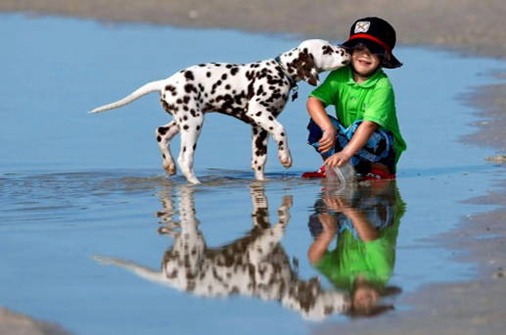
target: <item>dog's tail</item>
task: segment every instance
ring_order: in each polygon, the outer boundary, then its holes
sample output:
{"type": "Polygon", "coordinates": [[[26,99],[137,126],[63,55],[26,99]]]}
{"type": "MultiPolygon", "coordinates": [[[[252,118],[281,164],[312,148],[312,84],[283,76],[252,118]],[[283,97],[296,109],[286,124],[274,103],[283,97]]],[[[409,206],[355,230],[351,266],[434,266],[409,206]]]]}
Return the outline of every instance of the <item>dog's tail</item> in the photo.
{"type": "Polygon", "coordinates": [[[163,89],[165,80],[158,80],[160,81],[155,81],[147,83],[130,94],[122,99],[112,103],[95,108],[89,113],[95,113],[102,112],[124,106],[145,95],[156,91],[160,92],[163,89]]]}

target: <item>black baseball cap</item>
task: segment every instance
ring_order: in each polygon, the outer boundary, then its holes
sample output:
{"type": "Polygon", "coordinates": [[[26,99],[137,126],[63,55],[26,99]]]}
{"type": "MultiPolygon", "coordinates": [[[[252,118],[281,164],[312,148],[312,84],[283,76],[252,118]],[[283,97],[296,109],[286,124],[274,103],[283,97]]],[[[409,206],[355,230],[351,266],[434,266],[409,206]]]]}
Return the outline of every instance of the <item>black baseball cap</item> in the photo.
{"type": "Polygon", "coordinates": [[[355,21],[350,29],[349,39],[340,45],[346,48],[351,49],[361,43],[368,47],[371,52],[375,54],[379,54],[383,56],[382,66],[391,69],[400,67],[402,64],[392,53],[396,43],[396,33],[393,27],[386,21],[377,17],[367,17],[355,21]]]}

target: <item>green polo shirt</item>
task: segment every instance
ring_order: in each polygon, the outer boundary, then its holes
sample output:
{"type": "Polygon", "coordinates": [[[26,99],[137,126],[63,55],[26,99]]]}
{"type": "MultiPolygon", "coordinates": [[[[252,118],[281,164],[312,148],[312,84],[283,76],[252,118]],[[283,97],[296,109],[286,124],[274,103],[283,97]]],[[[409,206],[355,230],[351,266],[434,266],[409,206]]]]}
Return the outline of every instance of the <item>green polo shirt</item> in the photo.
{"type": "MultiPolygon", "coordinates": [[[[380,236],[376,240],[365,242],[348,230],[343,231],[337,236],[335,249],[326,251],[322,258],[314,264],[315,268],[327,278],[335,287],[347,290],[351,289],[358,275],[363,277],[369,281],[381,286],[385,286],[393,272],[395,263],[397,238],[401,221],[406,209],[406,205],[401,196],[398,189],[396,187],[389,204],[378,202],[371,203],[362,209],[366,211],[369,206],[378,207],[379,211],[393,215],[393,220],[392,224],[385,228],[379,230],[380,236]]],[[[374,216],[369,219],[372,221],[374,216]]]]}
{"type": "Polygon", "coordinates": [[[394,146],[397,162],[402,152],[406,149],[406,144],[401,134],[397,118],[396,112],[394,91],[391,83],[387,75],[380,69],[363,83],[356,83],[353,79],[352,69],[348,66],[336,70],[330,73],[322,84],[311,92],[310,96],[317,98],[326,106],[335,105],[336,116],[344,127],[349,127],[353,122],[361,120],[374,122],[384,129],[391,132],[394,138],[394,146]]]}
{"type": "Polygon", "coordinates": [[[347,290],[351,290],[354,282],[359,275],[371,282],[381,286],[385,286],[393,271],[395,262],[395,241],[392,241],[387,238],[382,238],[369,242],[363,242],[359,239],[355,238],[350,231],[345,231],[338,238],[337,248],[331,251],[327,251],[320,261],[315,264],[316,269],[322,273],[336,288],[347,290]]]}

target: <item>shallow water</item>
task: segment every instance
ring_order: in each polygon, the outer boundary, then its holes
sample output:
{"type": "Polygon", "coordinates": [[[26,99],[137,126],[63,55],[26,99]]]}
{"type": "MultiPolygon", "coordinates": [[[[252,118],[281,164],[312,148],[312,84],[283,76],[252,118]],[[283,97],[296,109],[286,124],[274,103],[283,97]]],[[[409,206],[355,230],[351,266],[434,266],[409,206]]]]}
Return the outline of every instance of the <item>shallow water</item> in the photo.
{"type": "MultiPolygon", "coordinates": [[[[218,114],[207,117],[196,158],[196,172],[204,184],[188,187],[181,176],[166,178],[162,172],[153,130],[168,121],[153,94],[119,110],[99,115],[88,115],[86,111],[125,95],[147,81],[163,78],[185,66],[208,61],[247,62],[271,57],[299,43],[287,37],[259,35],[220,30],[196,30],[136,25],[106,25],[88,21],[3,15],[0,21],[2,40],[3,88],[0,93],[0,305],[36,318],[52,321],[77,334],[101,334],[218,333],[241,327],[242,332],[307,334],[323,323],[348,321],[337,312],[317,322],[306,320],[322,317],[316,309],[298,307],[289,291],[266,286],[253,290],[223,290],[223,297],[203,297],[198,288],[209,288],[209,282],[193,283],[187,292],[185,278],[170,282],[144,268],[158,271],[169,250],[177,250],[177,231],[189,230],[195,250],[185,261],[208,262],[229,250],[245,250],[251,241],[261,241],[255,224],[265,229],[265,219],[279,229],[279,207],[285,204],[281,217],[283,229],[276,231],[275,251],[260,265],[284,270],[287,288],[315,285],[311,278],[321,278],[315,289],[332,292],[339,299],[339,292],[308,262],[307,253],[313,239],[308,225],[315,205],[333,185],[299,179],[301,172],[318,168],[319,160],[305,143],[307,115],[303,104],[310,87],[300,84],[299,99],[289,104],[280,119],[287,129],[295,162],[291,170],[284,170],[277,161],[271,145],[267,169],[269,181],[258,184],[251,179],[249,127],[218,114]],[[135,264],[137,273],[147,278],[128,272],[135,264]]],[[[473,265],[452,262],[452,252],[431,241],[436,235],[454,228],[461,217],[486,210],[486,206],[468,205],[460,201],[483,194],[497,175],[504,172],[483,161],[489,150],[460,143],[458,137],[471,132],[472,110],[456,100],[473,87],[492,82],[489,73],[504,64],[495,60],[466,58],[450,53],[424,49],[399,47],[397,55],[406,64],[402,69],[388,72],[396,88],[400,123],[409,148],[400,161],[395,201],[406,205],[397,234],[395,268],[388,284],[402,288],[404,295],[429,282],[461,280],[473,275],[473,265]]],[[[377,201],[379,195],[350,196],[345,190],[332,194],[355,200],[354,207],[377,201]]],[[[397,302],[397,310],[412,308],[397,302]]],[[[216,296],[220,285],[213,283],[216,296]]]]}

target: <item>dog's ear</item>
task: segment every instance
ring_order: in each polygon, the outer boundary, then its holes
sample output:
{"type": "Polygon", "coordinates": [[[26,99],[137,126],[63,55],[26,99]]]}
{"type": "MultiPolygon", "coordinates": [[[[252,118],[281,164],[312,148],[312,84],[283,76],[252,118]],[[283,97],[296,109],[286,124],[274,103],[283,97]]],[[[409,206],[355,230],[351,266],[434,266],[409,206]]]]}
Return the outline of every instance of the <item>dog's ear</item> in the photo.
{"type": "Polygon", "coordinates": [[[310,74],[308,77],[307,82],[311,85],[313,86],[317,86],[319,83],[319,78],[318,73],[314,67],[310,72],[310,74]]]}
{"type": "Polygon", "coordinates": [[[307,48],[305,48],[300,51],[299,56],[295,61],[295,65],[297,70],[297,76],[311,85],[314,86],[318,85],[319,81],[318,72],[316,69],[313,55],[309,53],[307,48]]]}

